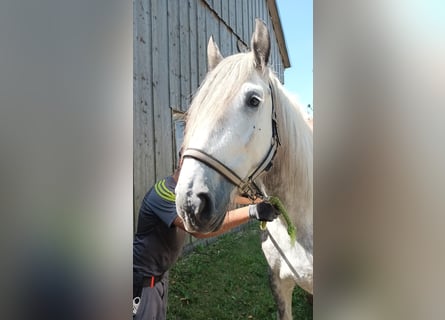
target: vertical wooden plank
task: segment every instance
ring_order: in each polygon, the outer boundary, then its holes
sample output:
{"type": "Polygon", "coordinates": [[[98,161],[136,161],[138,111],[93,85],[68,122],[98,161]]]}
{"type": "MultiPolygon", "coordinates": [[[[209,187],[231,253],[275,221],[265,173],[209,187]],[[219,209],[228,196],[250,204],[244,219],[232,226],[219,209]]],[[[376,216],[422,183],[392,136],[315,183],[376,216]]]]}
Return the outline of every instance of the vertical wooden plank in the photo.
{"type": "MultiPolygon", "coordinates": [[[[277,50],[277,46],[274,32],[272,31],[270,32],[271,48],[271,57],[270,61],[271,67],[275,72],[276,70],[276,64],[277,50]]],[[[273,28],[272,29],[273,31],[273,28]]]]}
{"type": "Polygon", "coordinates": [[[228,18],[228,23],[231,28],[236,32],[236,14],[237,16],[236,9],[236,4],[235,0],[228,0],[227,10],[228,18]]]}
{"type": "Polygon", "coordinates": [[[273,33],[271,37],[271,38],[273,42],[274,61],[273,59],[274,64],[273,66],[276,73],[276,74],[281,81],[283,81],[284,77],[282,66],[282,60],[277,40],[275,33],[273,33]]]}
{"type": "Polygon", "coordinates": [[[224,42],[225,35],[224,33],[226,28],[224,24],[218,18],[216,21],[216,25],[218,29],[218,33],[220,34],[220,38],[219,42],[217,42],[218,45],[221,53],[224,57],[228,55],[228,44],[225,40],[224,42]]]}
{"type": "Polygon", "coordinates": [[[264,15],[265,19],[269,20],[270,18],[269,10],[267,5],[267,1],[265,1],[264,4],[264,15]]]}
{"type": "Polygon", "coordinates": [[[133,95],[134,103],[134,142],[133,159],[134,191],[134,226],[136,231],[137,218],[143,197],[150,186],[154,183],[155,179],[154,135],[153,124],[152,91],[152,80],[151,67],[152,63],[151,46],[151,9],[149,0],[139,0],[134,2],[134,40],[133,44],[134,56],[134,63],[133,67],[134,79],[133,95]]]}
{"type": "Polygon", "coordinates": [[[263,9],[263,19],[265,22],[268,27],[269,25],[269,13],[267,9],[268,8],[264,6],[263,9]]]}
{"type": "MultiPolygon", "coordinates": [[[[209,39],[212,35],[213,37],[213,38],[217,43],[217,37],[213,31],[212,28],[212,20],[210,12],[207,7],[206,9],[205,7],[205,23],[206,35],[206,39],[209,39]]],[[[207,50],[207,47],[206,48],[207,50]]]]}
{"type": "Polygon", "coordinates": [[[213,0],[213,5],[212,9],[217,13],[217,15],[221,17],[222,15],[221,7],[222,7],[221,1],[223,0],[213,0]]]}
{"type": "Polygon", "coordinates": [[[248,38],[250,39],[252,35],[253,32],[254,18],[252,10],[252,1],[248,1],[248,18],[247,22],[248,30],[248,38]]]}
{"type": "Polygon", "coordinates": [[[265,0],[257,0],[257,15],[260,19],[264,20],[262,14],[262,8],[264,1],[265,0]]]}
{"type": "Polygon", "coordinates": [[[279,69],[279,58],[276,54],[274,57],[273,64],[273,70],[275,74],[278,78],[280,78],[279,69]]]}
{"type": "Polygon", "coordinates": [[[236,19],[237,14],[236,9],[236,1],[234,0],[229,0],[228,6],[229,24],[230,28],[233,30],[229,32],[230,44],[230,49],[232,53],[237,53],[236,40],[234,33],[236,33],[237,26],[236,19]]]}
{"type": "Polygon", "coordinates": [[[252,7],[251,10],[252,10],[251,15],[252,19],[253,23],[254,26],[254,22],[257,17],[258,17],[256,13],[256,7],[258,0],[253,0],[251,3],[252,7]]]}
{"type": "Polygon", "coordinates": [[[262,0],[260,2],[259,0],[258,9],[258,14],[260,18],[264,21],[265,21],[264,16],[264,12],[263,8],[264,9],[265,2],[266,1],[262,0]]]}
{"type": "Polygon", "coordinates": [[[243,27],[242,34],[242,38],[250,47],[250,37],[248,29],[248,19],[249,21],[248,14],[248,5],[247,1],[242,1],[242,14],[243,12],[242,19],[242,23],[243,27]]]}
{"type": "Polygon", "coordinates": [[[215,36],[216,43],[219,45],[220,45],[222,41],[221,39],[220,28],[219,26],[220,22],[218,17],[213,13],[210,14],[211,22],[211,27],[213,31],[212,32],[215,36]]]}
{"type": "Polygon", "coordinates": [[[282,76],[280,72],[280,66],[282,62],[281,61],[281,56],[277,40],[275,33],[273,34],[274,48],[274,69],[275,73],[280,80],[282,81],[282,76]]]}
{"type": "Polygon", "coordinates": [[[181,89],[181,84],[180,80],[181,76],[180,61],[179,59],[180,55],[180,45],[179,22],[179,0],[168,0],[168,42],[169,48],[168,52],[169,70],[169,84],[170,106],[176,109],[180,109],[181,103],[180,97],[181,89]]]}
{"type": "MultiPolygon", "coordinates": [[[[279,49],[277,49],[278,53],[277,52],[277,57],[278,71],[280,75],[280,81],[281,79],[283,83],[283,81],[282,79],[284,78],[283,75],[284,77],[283,64],[282,59],[279,49]]],[[[278,43],[277,46],[278,48],[278,43]]]]}
{"type": "Polygon", "coordinates": [[[273,29],[272,26],[270,14],[266,3],[266,7],[265,7],[267,15],[266,13],[266,19],[265,21],[270,31],[270,29],[273,29]]]}
{"type": "Polygon", "coordinates": [[[255,30],[255,19],[258,17],[256,13],[256,3],[259,1],[257,0],[253,0],[251,4],[252,6],[250,10],[251,10],[250,16],[251,16],[250,20],[251,20],[250,24],[252,27],[252,34],[255,30]]]}
{"type": "Polygon", "coordinates": [[[178,57],[180,61],[181,75],[181,110],[186,110],[189,103],[189,98],[191,89],[190,88],[190,39],[189,35],[190,33],[189,12],[189,6],[188,1],[179,1],[180,7],[179,6],[180,15],[179,13],[180,29],[180,56],[178,57]]]}
{"type": "Polygon", "coordinates": [[[229,0],[222,0],[221,7],[221,15],[222,19],[225,23],[230,25],[229,16],[229,0]]]}
{"type": "MultiPolygon", "coordinates": [[[[190,79],[190,95],[197,91],[199,81],[198,74],[198,55],[197,51],[198,45],[198,34],[197,36],[198,31],[197,29],[201,27],[197,23],[197,0],[190,0],[189,16],[190,24],[190,66],[191,70],[190,79]]],[[[186,106],[188,110],[189,105],[186,106]]],[[[187,109],[183,109],[184,111],[187,109]]]]}
{"type": "Polygon", "coordinates": [[[230,37],[226,26],[222,23],[219,22],[218,24],[220,29],[220,43],[219,45],[222,55],[225,57],[232,54],[231,49],[230,37]]]}
{"type": "Polygon", "coordinates": [[[152,17],[152,43],[153,61],[152,65],[153,77],[153,97],[154,119],[155,138],[156,176],[157,179],[172,173],[173,169],[173,144],[171,110],[169,104],[169,87],[168,72],[165,71],[169,69],[168,58],[168,43],[166,40],[168,34],[167,13],[167,1],[151,1],[152,17]]]}
{"type": "Polygon", "coordinates": [[[218,46],[220,45],[220,37],[219,33],[218,22],[216,18],[213,14],[213,13],[208,10],[206,10],[206,23],[207,35],[207,39],[209,39],[213,34],[213,37],[218,46]]]}
{"type": "Polygon", "coordinates": [[[200,0],[197,6],[197,12],[198,34],[198,47],[197,51],[198,59],[198,83],[200,84],[203,80],[207,71],[207,55],[206,50],[207,44],[206,21],[206,9],[200,0]]]}
{"type": "Polygon", "coordinates": [[[268,10],[266,1],[263,1],[262,6],[262,14],[264,21],[268,21],[269,19],[269,12],[268,10]]]}
{"type": "Polygon", "coordinates": [[[235,54],[237,53],[236,42],[234,36],[233,38],[233,33],[231,31],[227,30],[227,40],[230,44],[229,48],[230,52],[230,54],[235,54]]]}
{"type": "Polygon", "coordinates": [[[236,18],[236,28],[234,29],[238,37],[239,37],[244,40],[243,33],[243,6],[242,2],[238,1],[235,2],[236,18]]]}

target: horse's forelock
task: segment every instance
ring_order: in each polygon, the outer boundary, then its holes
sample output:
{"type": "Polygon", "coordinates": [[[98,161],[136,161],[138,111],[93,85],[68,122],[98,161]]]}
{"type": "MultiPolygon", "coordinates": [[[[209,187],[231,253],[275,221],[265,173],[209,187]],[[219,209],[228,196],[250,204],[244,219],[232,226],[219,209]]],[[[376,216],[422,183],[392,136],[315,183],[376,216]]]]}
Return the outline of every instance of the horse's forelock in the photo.
{"type": "Polygon", "coordinates": [[[223,106],[228,105],[228,102],[232,100],[239,91],[239,89],[247,80],[253,72],[257,72],[254,65],[253,56],[249,53],[242,53],[230,56],[221,61],[212,71],[207,74],[203,82],[193,98],[188,114],[186,129],[184,140],[184,145],[187,146],[195,128],[201,125],[205,125],[210,129],[223,117],[226,110],[223,106]]]}

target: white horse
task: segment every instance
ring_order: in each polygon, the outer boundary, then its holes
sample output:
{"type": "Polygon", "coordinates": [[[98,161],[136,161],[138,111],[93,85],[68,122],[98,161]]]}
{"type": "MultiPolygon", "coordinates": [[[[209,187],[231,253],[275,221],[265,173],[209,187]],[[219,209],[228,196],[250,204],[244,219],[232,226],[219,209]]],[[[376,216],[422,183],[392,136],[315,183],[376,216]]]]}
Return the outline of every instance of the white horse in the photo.
{"type": "Polygon", "coordinates": [[[246,193],[252,198],[266,194],[276,196],[283,202],[297,231],[296,241],[292,242],[287,232],[287,226],[283,218],[269,222],[263,236],[262,248],[270,268],[271,287],[277,304],[280,319],[292,319],[292,293],[296,284],[308,292],[313,293],[313,163],[313,143],[312,132],[303,116],[304,111],[284,88],[267,65],[270,52],[269,34],[265,24],[258,19],[251,43],[252,51],[223,58],[211,37],[208,46],[208,61],[209,71],[195,96],[189,109],[183,146],[184,158],[181,172],[176,189],[176,202],[178,214],[183,218],[186,228],[191,231],[210,232],[218,229],[223,220],[228,206],[237,194],[246,193]]]}

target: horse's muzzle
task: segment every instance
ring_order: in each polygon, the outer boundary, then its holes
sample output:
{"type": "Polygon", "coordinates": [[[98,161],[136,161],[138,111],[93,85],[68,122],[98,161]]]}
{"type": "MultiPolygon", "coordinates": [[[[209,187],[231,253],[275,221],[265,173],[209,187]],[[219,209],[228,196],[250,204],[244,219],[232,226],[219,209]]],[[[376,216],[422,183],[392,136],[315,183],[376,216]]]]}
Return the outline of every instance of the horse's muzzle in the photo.
{"type": "Polygon", "coordinates": [[[223,179],[211,169],[204,165],[191,159],[185,159],[183,165],[176,189],[176,205],[178,215],[183,219],[186,230],[190,232],[208,233],[218,230],[223,222],[226,213],[226,209],[230,199],[230,193],[233,186],[228,182],[223,179]]]}
{"type": "Polygon", "coordinates": [[[179,216],[183,219],[186,230],[190,232],[200,232],[205,233],[214,231],[212,227],[214,224],[212,217],[213,215],[212,204],[212,200],[210,194],[202,192],[198,194],[195,194],[191,192],[187,192],[186,199],[182,201],[180,196],[177,196],[176,201],[179,206],[178,212],[179,216]]]}

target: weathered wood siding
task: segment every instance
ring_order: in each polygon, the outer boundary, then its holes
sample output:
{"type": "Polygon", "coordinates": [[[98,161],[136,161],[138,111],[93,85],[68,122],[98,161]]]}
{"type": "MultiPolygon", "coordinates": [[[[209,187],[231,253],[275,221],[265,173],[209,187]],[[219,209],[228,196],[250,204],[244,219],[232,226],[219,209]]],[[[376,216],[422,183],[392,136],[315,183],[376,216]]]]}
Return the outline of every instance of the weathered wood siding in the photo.
{"type": "Polygon", "coordinates": [[[223,55],[227,56],[237,52],[237,40],[241,41],[249,47],[256,17],[265,21],[271,32],[272,50],[269,64],[276,72],[282,82],[284,78],[284,64],[277,42],[269,10],[270,0],[134,0],[134,208],[135,226],[142,199],[147,191],[156,180],[168,175],[173,171],[176,162],[174,125],[172,118],[172,109],[187,111],[192,95],[204,78],[207,70],[206,48],[209,37],[213,35],[223,55]]]}

